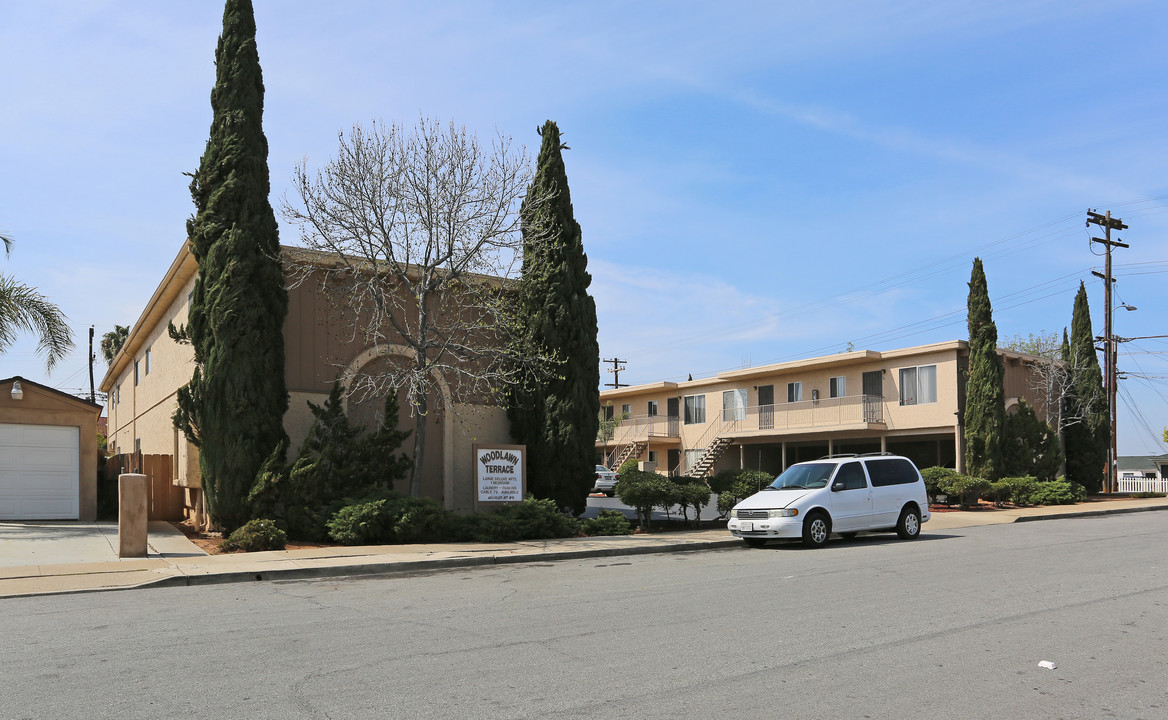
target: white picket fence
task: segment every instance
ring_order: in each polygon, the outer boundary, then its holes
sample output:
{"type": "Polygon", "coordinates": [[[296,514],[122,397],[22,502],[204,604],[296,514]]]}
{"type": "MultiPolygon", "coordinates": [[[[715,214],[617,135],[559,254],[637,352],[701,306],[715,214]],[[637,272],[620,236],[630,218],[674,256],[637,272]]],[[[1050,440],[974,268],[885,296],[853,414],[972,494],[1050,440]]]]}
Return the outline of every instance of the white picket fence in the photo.
{"type": "Polygon", "coordinates": [[[1118,492],[1125,493],[1155,492],[1164,493],[1168,493],[1168,478],[1160,477],[1130,476],[1120,476],[1118,479],[1118,492]]]}

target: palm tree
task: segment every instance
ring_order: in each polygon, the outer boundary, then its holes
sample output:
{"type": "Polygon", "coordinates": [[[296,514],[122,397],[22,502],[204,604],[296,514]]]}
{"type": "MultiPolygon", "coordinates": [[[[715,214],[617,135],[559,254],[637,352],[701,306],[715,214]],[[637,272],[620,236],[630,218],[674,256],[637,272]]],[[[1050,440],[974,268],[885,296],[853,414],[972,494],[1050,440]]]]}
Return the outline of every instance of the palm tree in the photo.
{"type": "Polygon", "coordinates": [[[115,324],[114,330],[108,332],[103,335],[100,345],[102,353],[107,365],[111,365],[114,359],[124,344],[128,337],[129,331],[128,327],[115,324]]]}
{"type": "MultiPolygon", "coordinates": [[[[19,282],[11,276],[0,274],[0,354],[6,352],[12,345],[21,331],[29,331],[39,336],[37,351],[45,356],[46,370],[51,371],[73,346],[72,333],[66,322],[66,318],[57,306],[49,301],[34,288],[19,282]]],[[[0,233],[0,238],[7,258],[13,244],[12,239],[0,233]]]]}

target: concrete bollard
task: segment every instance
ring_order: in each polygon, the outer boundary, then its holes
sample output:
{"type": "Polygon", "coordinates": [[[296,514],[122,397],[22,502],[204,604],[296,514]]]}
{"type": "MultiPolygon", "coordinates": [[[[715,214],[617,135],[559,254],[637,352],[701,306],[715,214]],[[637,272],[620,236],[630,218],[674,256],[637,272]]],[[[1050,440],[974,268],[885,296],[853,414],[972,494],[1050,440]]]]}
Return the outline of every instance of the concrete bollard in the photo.
{"type": "Polygon", "coordinates": [[[118,535],[119,547],[118,554],[120,558],[147,556],[148,500],[147,485],[147,475],[127,473],[119,475],[118,489],[119,495],[118,535]]]}

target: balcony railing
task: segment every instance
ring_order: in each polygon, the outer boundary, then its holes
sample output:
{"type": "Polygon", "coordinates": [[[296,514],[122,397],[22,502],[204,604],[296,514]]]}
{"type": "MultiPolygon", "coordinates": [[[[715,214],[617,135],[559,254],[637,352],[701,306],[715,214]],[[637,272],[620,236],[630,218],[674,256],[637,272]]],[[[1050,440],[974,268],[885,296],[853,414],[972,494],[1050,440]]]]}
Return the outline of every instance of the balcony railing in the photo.
{"type": "Polygon", "coordinates": [[[599,427],[597,439],[601,442],[623,444],[652,437],[660,437],[675,438],[680,437],[680,418],[676,416],[642,415],[622,419],[602,420],[599,427]]]}
{"type": "Polygon", "coordinates": [[[726,425],[716,434],[721,435],[733,433],[804,428],[820,428],[844,425],[883,423],[883,399],[876,396],[862,395],[739,408],[723,409],[721,420],[726,425]]]}

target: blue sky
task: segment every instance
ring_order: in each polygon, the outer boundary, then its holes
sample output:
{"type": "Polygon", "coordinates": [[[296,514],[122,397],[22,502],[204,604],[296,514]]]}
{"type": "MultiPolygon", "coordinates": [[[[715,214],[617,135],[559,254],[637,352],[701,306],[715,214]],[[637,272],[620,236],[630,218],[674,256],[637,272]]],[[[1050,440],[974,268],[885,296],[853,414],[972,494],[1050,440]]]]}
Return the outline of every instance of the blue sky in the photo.
{"type": "MultiPolygon", "coordinates": [[[[912,2],[564,2],[332,2],[256,0],[258,40],[266,87],[265,120],[275,206],[301,157],[318,166],[335,150],[338,131],[376,119],[410,124],[421,114],[464,124],[485,139],[498,130],[537,150],[536,126],[554,118],[571,148],[565,159],[597,299],[602,356],[627,359],[621,382],[646,382],[861,348],[884,349],[965,337],[964,309],[972,258],[984,259],[1000,337],[1063,330],[1080,280],[1086,280],[1097,334],[1103,327],[1102,284],[1089,274],[1104,261],[1091,253],[1086,209],[1111,210],[1131,226],[1116,257],[1118,299],[1140,308],[1118,316],[1116,332],[1124,337],[1167,334],[1163,286],[1168,272],[1168,82],[1168,8],[1157,2],[912,2]]],[[[88,388],[84,334],[134,322],[181,244],[192,207],[184,173],[196,168],[207,137],[221,3],[202,0],[155,1],[0,2],[0,225],[17,243],[0,270],[37,287],[64,309],[78,337],[78,351],[49,376],[27,337],[0,358],[0,377],[18,374],[65,389],[88,388]]],[[[1168,423],[1168,340],[1145,340],[1123,345],[1119,440],[1121,454],[1164,453],[1158,430],[1168,423]]],[[[295,229],[282,224],[282,242],[296,243],[295,229]]]]}

